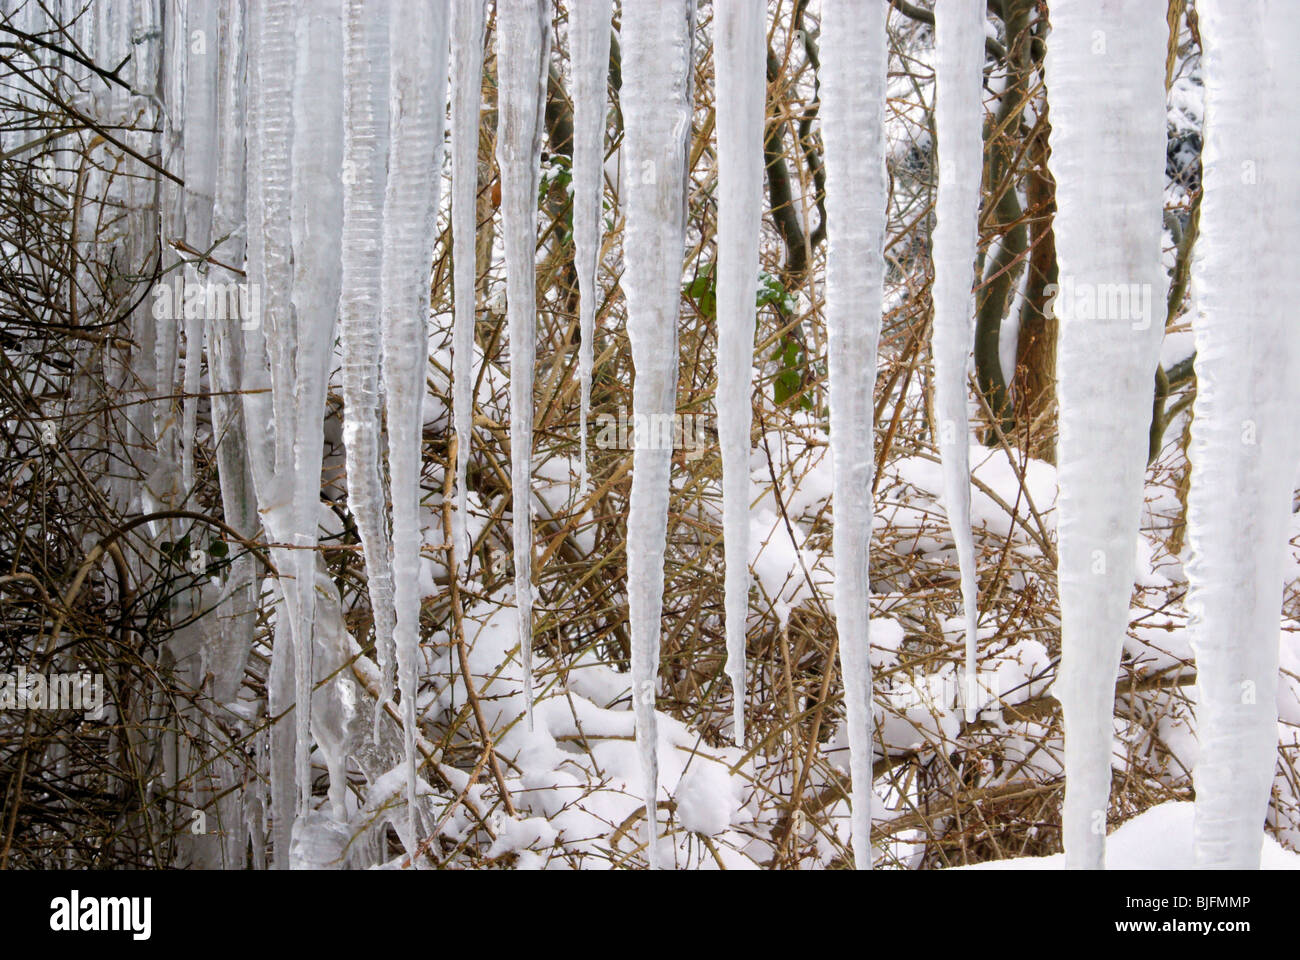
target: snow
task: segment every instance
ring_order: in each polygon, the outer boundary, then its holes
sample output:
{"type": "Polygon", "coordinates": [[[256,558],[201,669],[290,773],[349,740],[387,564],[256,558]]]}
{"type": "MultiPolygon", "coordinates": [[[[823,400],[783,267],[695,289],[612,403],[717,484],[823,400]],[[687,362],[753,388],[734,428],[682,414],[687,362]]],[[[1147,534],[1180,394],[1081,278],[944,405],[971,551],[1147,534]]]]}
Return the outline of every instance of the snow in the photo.
{"type": "Polygon", "coordinates": [[[755,315],[754,287],[758,269],[758,253],[763,197],[763,133],[766,80],[765,6],[754,2],[720,3],[713,22],[716,93],[718,171],[717,298],[718,353],[716,410],[723,475],[723,532],[725,552],[726,671],[732,682],[734,739],[738,746],[745,743],[746,627],[750,581],[748,562],[749,508],[752,490],[749,467],[755,315]]]}
{"type": "MultiPolygon", "coordinates": [[[[633,413],[642,423],[663,422],[674,413],[677,382],[677,332],[687,197],[686,164],[691,132],[695,0],[667,0],[662,4],[629,4],[623,11],[622,33],[623,77],[621,100],[624,113],[626,165],[634,173],[626,184],[625,250],[636,254],[627,258],[622,280],[635,375],[633,413]]],[[[655,709],[672,449],[669,444],[653,445],[653,436],[636,435],[632,487],[627,528],[627,583],[631,640],[632,690],[646,814],[650,868],[659,869],[663,859],[658,845],[656,803],[659,780],[659,738],[655,709]]]]}
{"type": "Polygon", "coordinates": [[[1196,656],[1200,753],[1194,776],[1196,791],[1195,863],[1200,867],[1255,868],[1260,856],[1260,825],[1268,809],[1277,751],[1278,622],[1297,461],[1300,457],[1294,418],[1300,410],[1300,351],[1291,314],[1300,289],[1289,248],[1300,232],[1300,190],[1286,161],[1300,145],[1300,109],[1293,95],[1293,79],[1279,65],[1288,62],[1300,37],[1294,12],[1277,3],[1249,8],[1207,0],[1199,6],[1205,38],[1205,141],[1201,229],[1193,275],[1200,310],[1192,317],[1198,382],[1189,454],[1193,469],[1187,515],[1190,632],[1196,656]]]}
{"type": "MultiPolygon", "coordinates": [[[[1198,865],[1193,855],[1193,804],[1189,802],[1167,802],[1149,809],[1123,824],[1106,838],[1106,868],[1114,870],[1189,870],[1198,865]]],[[[1040,870],[1065,869],[1066,854],[1052,856],[1012,858],[985,862],[955,869],[972,870],[1040,870]]],[[[1263,851],[1258,867],[1268,870],[1300,870],[1300,854],[1285,850],[1274,839],[1258,832],[1263,851]]]]}
{"type": "Polygon", "coordinates": [[[870,592],[868,561],[871,534],[874,412],[873,395],[881,312],[886,186],[884,159],[884,103],[887,60],[884,6],[833,0],[824,9],[821,89],[829,244],[827,256],[826,315],[830,385],[830,430],[834,477],[833,535],[836,572],[834,603],[845,692],[853,797],[852,846],[857,869],[871,869],[872,696],[868,607],[870,592]]]}
{"type": "Polygon", "coordinates": [[[595,314],[598,299],[597,270],[601,245],[602,200],[604,192],[604,148],[607,116],[606,109],[612,9],[612,0],[575,0],[570,9],[570,33],[574,126],[573,156],[572,160],[574,260],[580,291],[580,476],[577,496],[585,499],[590,492],[587,444],[592,372],[594,360],[595,314]]]}
{"type": "Polygon", "coordinates": [[[1147,454],[1149,418],[1133,414],[1150,408],[1164,315],[1112,308],[1102,293],[1116,284],[1142,291],[1141,303],[1163,306],[1167,284],[1161,253],[1166,134],[1164,64],[1168,28],[1163,11],[1151,5],[1087,1],[1054,4],[1045,68],[1052,120],[1050,165],[1058,186],[1055,231],[1061,284],[1096,296],[1091,310],[1057,308],[1059,327],[1057,362],[1059,408],[1058,479],[1059,581],[1062,657],[1056,688],[1064,713],[1067,788],[1064,804],[1064,846],[1070,867],[1099,869],[1104,863],[1104,827],[1109,794],[1114,689],[1134,581],[1134,555],[1147,454]],[[1109,79],[1101,97],[1094,80],[1100,71],[1109,79]]]}
{"type": "MultiPolygon", "coordinates": [[[[944,501],[958,556],[965,621],[966,681],[973,694],[977,661],[976,641],[978,610],[974,544],[970,526],[969,416],[967,406],[967,385],[972,340],[973,286],[983,157],[981,96],[984,56],[984,8],[967,0],[942,0],[935,8],[936,92],[934,119],[940,158],[938,193],[932,243],[934,260],[932,346],[935,374],[934,388],[944,480],[944,501]]],[[[967,720],[972,723],[976,709],[972,696],[967,705],[967,720]]],[[[1004,328],[1005,341],[1014,345],[1014,337],[1004,328]]]]}
{"type": "Polygon", "coordinates": [[[535,256],[537,244],[536,211],[550,40],[550,5],[544,0],[501,0],[498,9],[498,56],[500,79],[497,159],[500,170],[502,230],[505,245],[510,363],[510,420],[513,554],[516,601],[519,608],[519,645],[528,687],[528,725],[532,727],[532,556],[533,544],[530,500],[533,442],[533,390],[536,353],[536,305],[535,256]]]}

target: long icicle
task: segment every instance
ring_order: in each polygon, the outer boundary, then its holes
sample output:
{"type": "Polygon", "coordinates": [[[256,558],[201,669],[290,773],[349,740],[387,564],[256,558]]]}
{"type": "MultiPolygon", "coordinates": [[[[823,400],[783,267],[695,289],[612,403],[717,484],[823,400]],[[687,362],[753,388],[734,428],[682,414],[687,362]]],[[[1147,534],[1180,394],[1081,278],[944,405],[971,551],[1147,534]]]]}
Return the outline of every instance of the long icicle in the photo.
{"type": "Polygon", "coordinates": [[[661,864],[657,833],[658,735],[655,711],[672,449],[671,431],[664,428],[674,415],[677,383],[677,335],[687,195],[687,162],[691,131],[695,5],[693,0],[666,0],[661,4],[627,4],[622,11],[623,81],[621,93],[625,124],[627,202],[622,283],[635,373],[633,401],[635,422],[645,427],[636,431],[627,535],[628,592],[635,733],[644,782],[649,867],[657,870],[661,864]]]}
{"type": "Polygon", "coordinates": [[[984,5],[970,0],[939,0],[935,8],[936,83],[935,124],[938,143],[939,179],[933,242],[934,271],[932,341],[935,401],[943,476],[944,503],[958,557],[965,630],[965,721],[974,723],[977,713],[977,590],[975,554],[970,519],[970,440],[967,381],[972,342],[972,290],[978,233],[978,213],[983,156],[981,92],[984,57],[984,5]]]}
{"type": "Polygon", "coordinates": [[[574,99],[573,161],[572,165],[574,260],[580,292],[580,457],[579,502],[584,502],[590,490],[588,454],[588,426],[594,353],[595,317],[598,296],[597,275],[601,238],[602,205],[612,0],[574,0],[570,9],[570,38],[574,99]]]}
{"type": "Polygon", "coordinates": [[[763,131],[766,82],[766,5],[760,0],[731,0],[715,6],[714,21],[718,173],[717,294],[718,351],[716,412],[722,464],[725,568],[726,671],[732,683],[734,740],[739,746],[745,743],[746,630],[750,581],[748,563],[749,541],[751,396],[756,315],[755,290],[757,278],[763,183],[763,131]]]}
{"type": "Polygon", "coordinates": [[[480,111],[484,52],[485,0],[451,0],[451,144],[452,162],[451,208],[454,274],[453,366],[453,421],[457,444],[455,510],[453,516],[451,553],[456,575],[468,575],[468,565],[461,565],[468,556],[467,530],[467,477],[472,441],[473,348],[476,311],[476,231],[480,111]]]}
{"type": "Polygon", "coordinates": [[[1291,3],[1267,2],[1247,5],[1203,0],[1198,5],[1204,48],[1205,110],[1204,191],[1193,279],[1199,311],[1193,315],[1197,388],[1191,430],[1191,484],[1187,505],[1189,609],[1197,672],[1196,708],[1199,757],[1193,773],[1196,797],[1194,859],[1200,867],[1257,869],[1277,757],[1277,699],[1280,615],[1298,450],[1296,420],[1300,412],[1300,350],[1294,313],[1300,290],[1292,252],[1300,238],[1300,193],[1293,161],[1300,149],[1300,116],[1289,66],[1300,43],[1300,26],[1291,3]]]}
{"type": "MultiPolygon", "coordinates": [[[[291,105],[296,51],[294,14],[290,0],[269,0],[249,6],[250,123],[247,148],[248,281],[261,291],[261,322],[244,326],[243,408],[247,424],[268,424],[268,431],[249,430],[250,463],[265,532],[274,544],[287,539],[290,495],[280,467],[292,463],[293,409],[290,403],[295,337],[291,311],[290,161],[293,132],[291,105]]],[[[294,806],[294,784],[297,767],[294,725],[286,721],[275,724],[271,730],[270,771],[273,860],[276,869],[288,869],[294,806]]],[[[293,643],[280,618],[296,619],[296,597],[283,580],[268,685],[268,709],[272,716],[283,716],[293,705],[293,643]]],[[[292,551],[278,547],[272,553],[277,567],[288,574],[293,564],[292,551]]]]}
{"type": "Polygon", "coordinates": [[[500,170],[502,226],[505,247],[510,365],[511,480],[513,504],[512,526],[519,642],[524,673],[527,726],[533,730],[532,619],[532,584],[531,456],[533,435],[533,390],[536,347],[536,303],[535,262],[537,235],[536,216],[550,39],[550,4],[545,0],[499,0],[497,13],[498,55],[500,82],[497,157],[500,170]]]}
{"type": "Polygon", "coordinates": [[[1149,411],[1163,329],[1167,279],[1160,259],[1166,143],[1165,59],[1168,30],[1163,6],[1116,0],[1055,0],[1044,68],[1052,117],[1050,166],[1057,184],[1058,209],[1054,223],[1061,287],[1053,302],[1059,325],[1057,363],[1059,411],[1058,472],[1058,578],[1061,613],[1061,659],[1055,688],[1063,709],[1066,782],[1063,816],[1066,867],[1102,869],[1111,769],[1115,685],[1128,624],[1148,445],[1149,411]],[[1124,290],[1127,309],[1106,292],[1124,290]]]}
{"type": "Polygon", "coordinates": [[[852,846],[857,869],[871,869],[873,862],[870,834],[872,799],[872,687],[869,653],[869,551],[872,523],[873,395],[881,317],[886,190],[884,159],[884,106],[887,58],[885,4],[860,5],[850,0],[828,0],[823,13],[822,127],[825,150],[828,245],[826,293],[831,448],[833,464],[833,546],[835,565],[834,605],[844,686],[852,784],[852,846]]]}
{"type": "Polygon", "coordinates": [[[322,429],[340,293],[342,186],[338,174],[342,165],[342,76],[338,66],[342,59],[342,0],[316,0],[300,13],[293,98],[294,134],[291,158],[291,237],[293,257],[292,303],[298,331],[292,398],[294,410],[292,531],[297,605],[295,643],[295,702],[296,756],[300,816],[310,808],[310,723],[315,615],[317,551],[324,437],[322,429]]]}
{"type": "Polygon", "coordinates": [[[344,12],[344,114],[342,283],[340,305],[340,335],[348,502],[363,549],[383,696],[377,698],[373,724],[375,738],[394,679],[395,656],[393,633],[395,620],[390,536],[381,463],[381,283],[384,196],[388,157],[388,107],[389,7],[369,5],[360,0],[346,0],[344,12]]]}
{"type": "Polygon", "coordinates": [[[390,163],[384,202],[382,288],[382,336],[391,490],[396,656],[404,726],[407,779],[407,835],[402,839],[412,854],[416,843],[416,704],[420,602],[420,485],[423,426],[423,402],[427,381],[428,351],[427,330],[446,103],[448,10],[445,2],[417,3],[390,21],[390,163]]]}

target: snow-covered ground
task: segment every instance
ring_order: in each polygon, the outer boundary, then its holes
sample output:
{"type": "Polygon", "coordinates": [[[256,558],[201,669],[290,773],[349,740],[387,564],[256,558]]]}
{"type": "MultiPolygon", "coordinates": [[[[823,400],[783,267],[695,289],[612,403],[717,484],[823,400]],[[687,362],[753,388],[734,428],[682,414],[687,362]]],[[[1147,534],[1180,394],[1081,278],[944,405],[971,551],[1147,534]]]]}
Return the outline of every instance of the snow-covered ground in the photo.
{"type": "MultiPolygon", "coordinates": [[[[1184,870],[1193,868],[1193,804],[1189,802],[1170,802],[1152,808],[1122,825],[1108,836],[1106,848],[1107,870],[1184,870]]],[[[1051,856],[1015,858],[981,863],[953,869],[966,870],[1045,870],[1064,869],[1064,853],[1051,856]]],[[[1275,870],[1300,870],[1300,854],[1283,849],[1274,839],[1265,836],[1260,869],[1275,870]]]]}

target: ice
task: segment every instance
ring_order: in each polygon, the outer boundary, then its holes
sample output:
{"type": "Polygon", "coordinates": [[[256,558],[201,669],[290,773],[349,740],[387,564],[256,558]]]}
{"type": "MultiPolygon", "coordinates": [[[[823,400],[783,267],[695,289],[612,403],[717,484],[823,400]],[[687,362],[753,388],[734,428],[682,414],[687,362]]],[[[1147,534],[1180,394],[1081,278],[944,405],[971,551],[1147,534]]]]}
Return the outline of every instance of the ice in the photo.
{"type": "Polygon", "coordinates": [[[750,578],[748,563],[749,508],[752,497],[749,467],[755,314],[754,290],[758,268],[758,246],[763,200],[763,132],[766,79],[766,5],[752,0],[740,0],[716,6],[713,23],[716,90],[718,173],[717,296],[718,349],[717,423],[722,457],[727,655],[726,671],[732,682],[734,741],[741,746],[745,740],[746,632],[750,578]]]}
{"type": "Polygon", "coordinates": [[[420,611],[422,414],[428,366],[427,324],[445,118],[448,41],[446,4],[416,4],[390,23],[390,162],[384,202],[382,288],[382,337],[391,489],[396,658],[404,726],[407,775],[407,843],[416,842],[416,700],[420,611]]]}
{"type": "MultiPolygon", "coordinates": [[[[186,244],[202,253],[207,253],[212,243],[212,222],[217,173],[217,116],[220,42],[218,24],[219,0],[192,0],[184,7],[186,55],[183,59],[182,165],[185,184],[183,200],[186,244]]],[[[193,488],[197,413],[203,352],[205,317],[202,311],[185,311],[184,325],[186,348],[184,373],[182,486],[187,492],[193,488]]],[[[207,265],[189,263],[183,271],[187,285],[205,282],[210,272],[207,265]]]]}
{"type": "MultiPolygon", "coordinates": [[[[621,282],[626,301],[627,325],[635,372],[633,403],[636,423],[665,424],[675,411],[677,379],[677,333],[687,197],[687,154],[691,133],[695,5],[693,0],[666,0],[661,4],[629,4],[623,9],[621,102],[625,119],[626,185],[625,267],[621,282]]],[[[657,842],[658,734],[655,711],[672,443],[655,443],[660,430],[636,431],[631,496],[627,525],[628,591],[633,703],[645,801],[649,866],[655,870],[662,864],[657,842]]]]}
{"type": "Polygon", "coordinates": [[[1198,5],[1204,45],[1205,108],[1204,189],[1193,279],[1200,311],[1193,314],[1197,383],[1189,455],[1193,470],[1187,504],[1190,633],[1196,656],[1199,759],[1194,771],[1196,801],[1194,857],[1197,867],[1257,869],[1277,754],[1278,632],[1298,449],[1295,421],[1300,409],[1300,352],[1293,313],[1300,287],[1291,252],[1300,233],[1300,194],[1291,160],[1300,148],[1300,114],[1289,64],[1300,41],[1300,24],[1289,4],[1238,4],[1204,0],[1198,5]]]}
{"type": "Polygon", "coordinates": [[[884,106],[887,59],[884,3],[860,5],[843,0],[831,0],[824,9],[821,88],[828,236],[826,293],[831,447],[834,479],[833,538],[836,576],[834,605],[844,686],[852,784],[852,846],[857,869],[871,869],[873,861],[870,834],[872,795],[872,696],[869,651],[869,551],[872,523],[873,399],[882,299],[884,226],[887,191],[884,162],[884,106]]]}
{"type": "MultiPolygon", "coordinates": [[[[344,87],[343,203],[340,331],[349,507],[363,548],[382,690],[392,692],[395,666],[392,552],[381,463],[381,282],[384,194],[387,175],[389,123],[389,8],[346,0],[344,11],[343,55],[344,87]]],[[[376,700],[374,723],[376,737],[386,697],[376,700]]]]}
{"type": "MultiPolygon", "coordinates": [[[[457,441],[456,498],[452,532],[453,561],[458,564],[468,557],[467,525],[467,475],[472,443],[473,346],[476,311],[476,237],[479,131],[484,39],[485,0],[453,0],[451,10],[451,139],[452,185],[451,205],[454,275],[453,368],[453,419],[457,441]]],[[[468,574],[467,566],[459,573],[468,574]]]]}
{"type": "Polygon", "coordinates": [[[1059,582],[1062,654],[1056,688],[1064,716],[1066,782],[1063,821],[1065,860],[1071,868],[1102,868],[1111,766],[1115,683],[1129,616],[1154,380],[1163,327],[1167,282],[1161,259],[1162,216],[1166,150],[1164,61],[1168,32],[1164,9],[1144,3],[1062,1],[1053,5],[1045,69],[1052,118],[1050,166],[1057,183],[1056,241],[1062,294],[1054,303],[1059,325],[1057,364],[1059,409],[1058,474],[1059,582]]]}
{"type": "Polygon", "coordinates": [[[965,627],[966,685],[965,714],[968,723],[975,721],[977,599],[976,561],[971,528],[968,393],[968,369],[972,344],[973,286],[983,159],[981,94],[984,57],[984,6],[969,0],[940,0],[935,9],[936,87],[934,122],[938,141],[939,177],[933,243],[934,261],[932,347],[938,439],[944,474],[944,502],[958,557],[965,627]]]}
{"type": "Polygon", "coordinates": [[[575,263],[580,291],[580,472],[578,496],[582,500],[589,494],[588,429],[592,372],[594,358],[595,314],[599,293],[596,281],[600,250],[604,172],[604,153],[612,0],[575,0],[570,7],[570,43],[573,79],[574,131],[572,172],[575,263]]]}
{"type": "Polygon", "coordinates": [[[510,406],[511,482],[513,501],[512,528],[516,600],[519,610],[519,644],[525,675],[528,726],[532,730],[532,558],[531,471],[533,436],[533,390],[536,349],[536,303],[535,258],[537,243],[536,216],[550,43],[550,4],[544,0],[500,0],[498,11],[498,56],[500,80],[497,155],[501,185],[501,209],[507,280],[507,312],[510,352],[510,406]]]}
{"type": "MultiPolygon", "coordinates": [[[[294,422],[291,394],[294,371],[295,332],[291,323],[292,253],[289,227],[293,76],[297,51],[293,10],[289,0],[272,0],[250,7],[248,178],[248,276],[262,290],[262,324],[245,328],[243,381],[245,422],[270,425],[273,431],[250,433],[250,461],[264,530],[271,542],[283,542],[290,532],[287,481],[282,470],[291,465],[294,422]]],[[[277,718],[270,737],[270,771],[273,863],[279,869],[288,869],[294,811],[294,783],[297,769],[295,727],[287,715],[294,702],[294,640],[289,622],[296,616],[297,602],[286,580],[280,590],[268,691],[268,711],[277,718]]],[[[278,569],[291,575],[294,562],[292,551],[277,547],[271,555],[278,569]]]]}
{"type": "Polygon", "coordinates": [[[342,0],[320,0],[300,12],[297,28],[298,52],[293,90],[294,132],[291,156],[291,242],[293,258],[292,306],[297,327],[297,344],[292,392],[294,435],[292,445],[294,571],[298,610],[294,619],[296,752],[300,813],[305,813],[310,803],[310,714],[314,620],[316,600],[315,575],[324,434],[322,427],[340,294],[342,210],[342,186],[338,174],[342,160],[342,27],[342,0]]]}

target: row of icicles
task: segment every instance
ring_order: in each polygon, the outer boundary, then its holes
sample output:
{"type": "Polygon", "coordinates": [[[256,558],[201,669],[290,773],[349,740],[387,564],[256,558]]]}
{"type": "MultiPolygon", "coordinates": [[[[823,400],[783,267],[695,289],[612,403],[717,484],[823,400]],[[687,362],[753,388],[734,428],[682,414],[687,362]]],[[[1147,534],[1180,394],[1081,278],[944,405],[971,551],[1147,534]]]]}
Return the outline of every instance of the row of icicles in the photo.
{"type": "MultiPolygon", "coordinates": [[[[248,8],[248,275],[264,285],[265,331],[246,333],[244,347],[268,356],[266,399],[245,396],[249,423],[276,423],[273,448],[250,433],[250,459],[266,535],[283,546],[315,543],[324,402],[335,313],[340,317],[350,505],[364,548],[383,691],[399,685],[406,739],[408,846],[415,843],[420,459],[428,280],[432,264],[449,60],[454,320],[453,418],[457,444],[452,580],[466,558],[466,479],[471,443],[476,162],[487,0],[377,4],[353,0],[262,0],[248,8]],[[380,402],[386,405],[392,517],[385,515],[379,436],[380,402]]],[[[1300,113],[1269,68],[1300,44],[1300,28],[1280,2],[1200,0],[1207,124],[1195,328],[1199,385],[1194,414],[1187,573],[1199,672],[1196,860],[1208,866],[1257,866],[1273,765],[1278,616],[1296,442],[1292,428],[1300,363],[1288,311],[1297,301],[1297,273],[1280,259],[1300,220],[1294,175],[1271,166],[1295,155],[1300,113]],[[1248,184],[1239,169],[1247,160],[1261,168],[1248,184]]],[[[1165,318],[1063,321],[1059,341],[1059,567],[1063,653],[1056,688],[1066,719],[1064,844],[1068,866],[1103,865],[1115,685],[1134,575],[1151,395],[1165,318]]],[[[858,868],[871,867],[872,705],[868,612],[874,381],[881,312],[887,198],[885,112],[888,55],[885,0],[822,0],[820,91],[829,244],[825,287],[834,490],[835,603],[851,756],[853,852],[858,868]]],[[[1123,0],[1052,0],[1046,64],[1059,209],[1054,224],[1062,278],[1168,287],[1161,256],[1168,25],[1163,4],[1123,0]]],[[[621,10],[624,248],[637,250],[622,273],[637,417],[673,414],[677,381],[677,336],[697,53],[695,0],[624,0],[621,10]]],[[[718,164],[718,424],[723,472],[727,666],[733,688],[735,741],[744,743],[751,374],[761,213],[767,10],[763,0],[714,0],[712,25],[718,164]]],[[[981,0],[935,2],[938,191],[933,241],[935,398],[947,509],[960,561],[968,691],[975,691],[977,584],[970,520],[968,372],[982,154],[985,11],[981,0]]],[[[549,0],[497,0],[498,138],[510,356],[511,450],[532,449],[536,211],[553,11],[549,0]]],[[[591,507],[587,449],[604,168],[611,0],[569,0],[568,17],[574,108],[574,248],[580,292],[581,510],[591,507]]],[[[672,452],[637,440],[627,532],[632,698],[644,778],[649,865],[658,868],[656,685],[672,452]]],[[[277,647],[270,683],[273,710],[294,703],[297,813],[307,812],[315,551],[277,549],[276,564],[297,574],[283,596],[292,631],[291,659],[277,647]]],[[[532,722],[530,458],[513,457],[515,584],[529,726],[532,722]]],[[[273,776],[273,811],[292,820],[292,784],[273,776]]]]}

